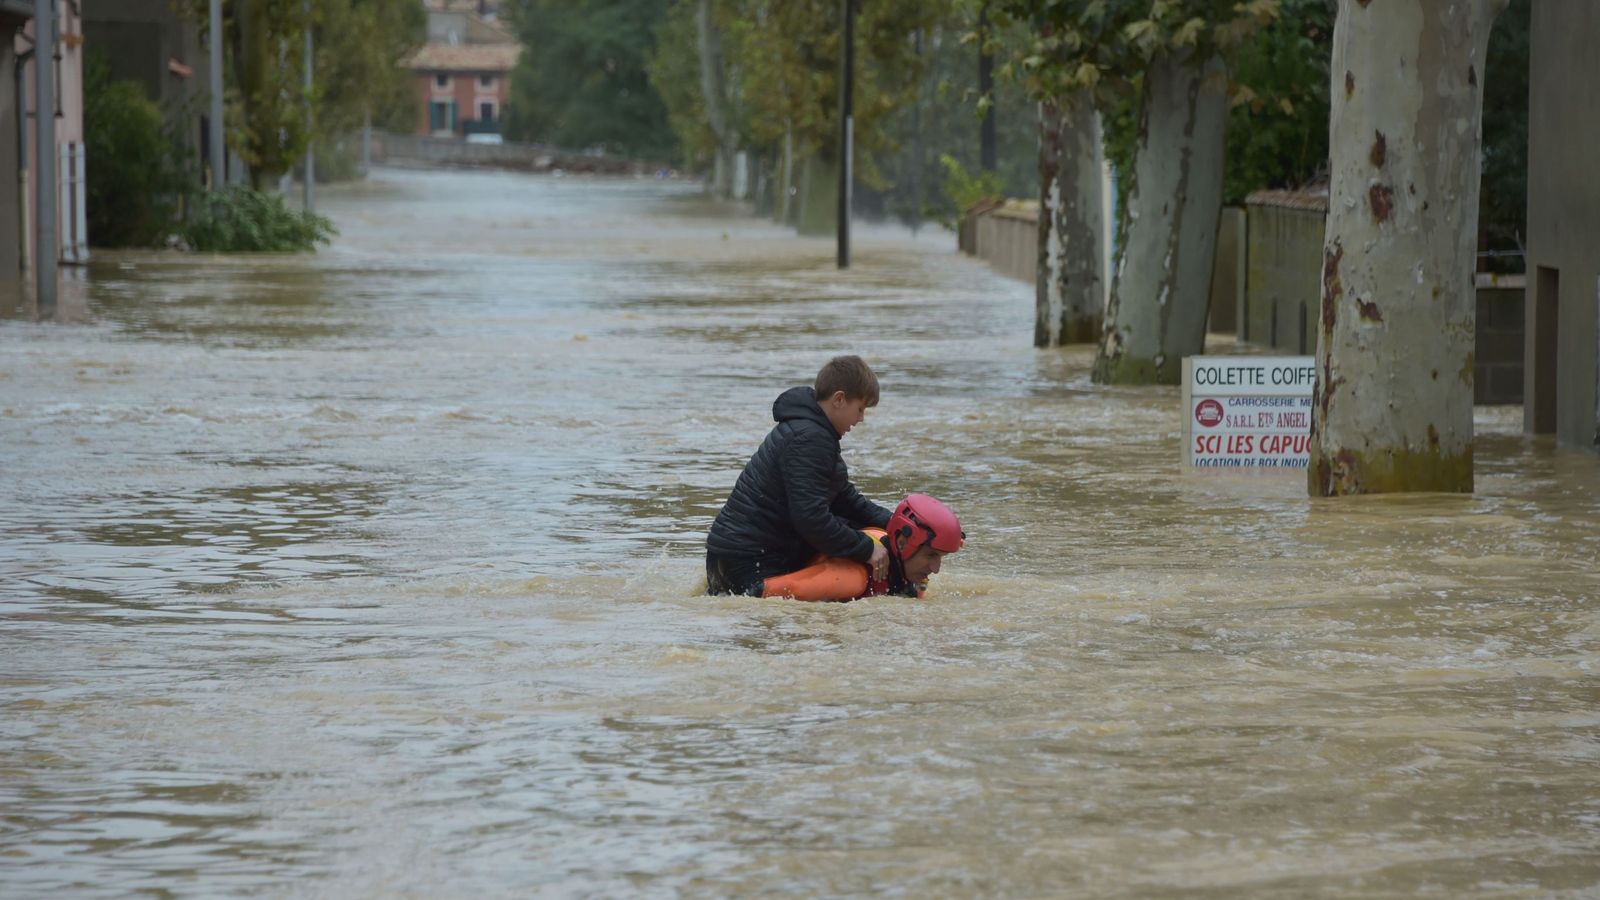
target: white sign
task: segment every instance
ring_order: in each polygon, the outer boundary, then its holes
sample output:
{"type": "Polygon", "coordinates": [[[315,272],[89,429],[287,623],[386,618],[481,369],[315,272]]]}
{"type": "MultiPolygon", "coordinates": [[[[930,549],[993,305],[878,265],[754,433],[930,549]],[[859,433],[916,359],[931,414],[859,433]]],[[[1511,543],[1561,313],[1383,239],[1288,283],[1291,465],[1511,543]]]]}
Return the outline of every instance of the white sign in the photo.
{"type": "Polygon", "coordinates": [[[1184,358],[1182,392],[1185,456],[1188,465],[1199,468],[1306,469],[1309,458],[1309,434],[1315,376],[1314,357],[1240,357],[1198,356],[1184,358]]]}

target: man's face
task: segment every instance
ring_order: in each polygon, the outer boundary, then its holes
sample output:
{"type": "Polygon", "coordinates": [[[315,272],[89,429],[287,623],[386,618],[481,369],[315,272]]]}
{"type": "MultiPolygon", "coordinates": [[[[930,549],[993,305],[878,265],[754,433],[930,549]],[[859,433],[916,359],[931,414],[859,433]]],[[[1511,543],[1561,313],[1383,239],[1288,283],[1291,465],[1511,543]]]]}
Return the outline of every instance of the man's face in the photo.
{"type": "Polygon", "coordinates": [[[930,575],[936,574],[940,571],[942,558],[945,555],[928,544],[920,548],[909,558],[903,561],[904,573],[907,581],[920,585],[925,584],[930,575]]]}
{"type": "Polygon", "coordinates": [[[842,437],[854,426],[864,421],[867,404],[865,399],[848,399],[842,391],[838,391],[821,404],[824,411],[837,433],[842,437]]]}

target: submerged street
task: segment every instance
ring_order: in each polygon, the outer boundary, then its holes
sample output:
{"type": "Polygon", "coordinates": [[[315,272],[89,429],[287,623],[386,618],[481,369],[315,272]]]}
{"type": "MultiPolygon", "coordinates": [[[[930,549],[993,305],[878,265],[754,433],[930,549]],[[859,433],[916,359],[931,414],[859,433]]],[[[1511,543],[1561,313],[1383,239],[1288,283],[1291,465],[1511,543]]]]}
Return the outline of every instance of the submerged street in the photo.
{"type": "Polygon", "coordinates": [[[1592,896],[1600,887],[1600,460],[1522,435],[1520,407],[1477,410],[1476,493],[1307,500],[1304,473],[1185,471],[1177,389],[1092,386],[1093,347],[1033,350],[1034,291],[954,252],[952,235],[859,226],[853,269],[834,269],[834,246],[711,203],[686,182],[389,169],[319,195],[341,236],[314,257],[96,252],[77,324],[0,323],[0,895],[281,894],[320,896],[925,895],[1148,897],[1592,896]],[[934,493],[960,513],[969,539],[921,601],[879,597],[841,606],[702,596],[704,532],[770,422],[771,401],[836,353],[860,353],[879,373],[884,399],[843,442],[855,484],[881,504],[912,491],[934,493]]]}

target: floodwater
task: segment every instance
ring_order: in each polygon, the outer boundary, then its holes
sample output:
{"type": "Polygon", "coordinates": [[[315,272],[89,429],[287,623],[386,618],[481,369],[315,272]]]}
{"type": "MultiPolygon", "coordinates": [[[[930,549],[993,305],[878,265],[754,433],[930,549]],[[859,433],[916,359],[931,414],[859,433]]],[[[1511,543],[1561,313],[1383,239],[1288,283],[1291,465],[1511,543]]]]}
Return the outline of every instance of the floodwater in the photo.
{"type": "Polygon", "coordinates": [[[860,229],[855,268],[837,273],[831,246],[707,204],[681,182],[382,170],[366,183],[320,192],[342,236],[314,258],[102,253],[79,285],[72,324],[0,320],[0,888],[5,896],[592,896],[1595,897],[1600,889],[1600,460],[1520,436],[1520,410],[1479,410],[1477,494],[1309,501],[1300,474],[1183,471],[1176,390],[1093,387],[1088,350],[1033,351],[1031,290],[954,253],[949,235],[860,229]],[[857,485],[885,503],[913,489],[942,496],[962,515],[971,539],[921,602],[887,597],[838,606],[699,596],[703,532],[769,422],[770,401],[837,352],[861,352],[880,372],[884,400],[844,442],[857,485]]]}

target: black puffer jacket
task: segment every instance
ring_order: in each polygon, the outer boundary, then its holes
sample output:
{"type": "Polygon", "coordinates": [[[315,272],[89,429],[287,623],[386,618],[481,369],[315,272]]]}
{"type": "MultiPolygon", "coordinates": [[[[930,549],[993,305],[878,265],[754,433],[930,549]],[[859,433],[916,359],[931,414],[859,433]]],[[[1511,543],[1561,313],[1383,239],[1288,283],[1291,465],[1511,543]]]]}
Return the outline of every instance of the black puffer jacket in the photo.
{"type": "Polygon", "coordinates": [[[776,574],[801,569],[817,553],[868,562],[873,542],[857,528],[885,527],[892,512],[864,498],[850,482],[840,448],[840,437],[817,402],[812,387],[796,387],[783,392],[773,404],[773,418],[778,422],[749,461],[710,530],[707,541],[708,552],[724,556],[760,560],[762,570],[776,574]]]}

